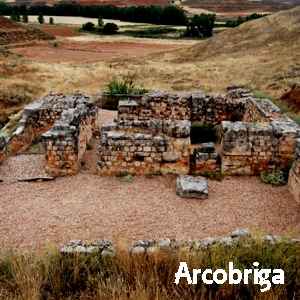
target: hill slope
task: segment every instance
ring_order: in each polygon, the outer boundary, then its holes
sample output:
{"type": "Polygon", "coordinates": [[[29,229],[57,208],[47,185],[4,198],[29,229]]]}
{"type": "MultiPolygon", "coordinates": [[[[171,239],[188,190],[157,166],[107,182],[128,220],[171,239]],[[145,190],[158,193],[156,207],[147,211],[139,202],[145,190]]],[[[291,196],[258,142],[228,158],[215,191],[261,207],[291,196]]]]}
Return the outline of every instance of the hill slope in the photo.
{"type": "Polygon", "coordinates": [[[186,0],[182,4],[195,8],[200,8],[209,10],[215,12],[231,12],[248,11],[259,12],[264,11],[273,12],[291,8],[300,5],[300,0],[279,1],[281,0],[263,0],[259,1],[243,0],[200,0],[186,0]]]}
{"type": "Polygon", "coordinates": [[[300,82],[300,6],[290,10],[282,11],[263,18],[245,23],[238,27],[230,29],[191,46],[142,59],[129,59],[125,62],[128,69],[140,71],[140,75],[144,80],[144,86],[154,86],[177,91],[190,91],[201,90],[207,93],[222,92],[226,91],[226,87],[233,84],[249,87],[253,90],[264,92],[279,98],[292,84],[300,82]]]}
{"type": "Polygon", "coordinates": [[[2,16],[0,16],[0,45],[16,44],[32,42],[38,40],[45,40],[54,39],[55,37],[46,34],[40,30],[35,28],[28,25],[24,25],[24,23],[16,22],[2,16]]]}

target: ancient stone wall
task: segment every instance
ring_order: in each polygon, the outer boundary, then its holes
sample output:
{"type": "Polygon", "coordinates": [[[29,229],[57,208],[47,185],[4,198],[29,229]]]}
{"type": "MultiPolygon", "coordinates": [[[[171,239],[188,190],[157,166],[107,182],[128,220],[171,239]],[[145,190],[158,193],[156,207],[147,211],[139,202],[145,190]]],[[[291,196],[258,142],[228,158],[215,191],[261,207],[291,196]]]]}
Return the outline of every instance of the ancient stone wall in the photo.
{"type": "Polygon", "coordinates": [[[233,98],[232,96],[238,97],[235,95],[229,96],[229,94],[225,95],[219,94],[215,94],[210,97],[205,97],[204,93],[192,93],[192,103],[191,116],[190,118],[192,122],[197,122],[206,123],[214,125],[220,124],[223,120],[237,121],[242,119],[247,101],[246,98],[233,98]]]}
{"type": "Polygon", "coordinates": [[[191,168],[195,173],[199,173],[216,172],[217,166],[217,155],[214,142],[209,142],[211,143],[203,143],[200,148],[195,148],[194,151],[193,155],[191,157],[191,168]]]}
{"type": "Polygon", "coordinates": [[[6,143],[5,139],[1,134],[0,137],[0,164],[5,160],[6,156],[6,143]]]}
{"type": "Polygon", "coordinates": [[[18,128],[10,138],[7,147],[10,153],[13,154],[18,151],[24,151],[30,145],[34,138],[39,137],[43,133],[51,129],[55,122],[60,119],[63,111],[70,108],[75,108],[78,103],[91,101],[90,98],[80,93],[76,93],[73,95],[65,95],[61,93],[51,93],[28,105],[24,109],[23,118],[19,122],[18,128]]]}
{"type": "Polygon", "coordinates": [[[79,171],[82,157],[86,149],[86,145],[90,142],[93,133],[94,121],[97,115],[98,111],[97,107],[95,107],[91,99],[87,97],[77,98],[76,108],[70,108],[62,112],[60,120],[56,121],[51,129],[42,135],[46,149],[46,172],[52,176],[65,175],[74,175],[79,171]]]}
{"type": "Polygon", "coordinates": [[[140,100],[134,101],[123,101],[119,102],[118,112],[118,116],[119,120],[138,120],[143,121],[155,119],[156,120],[164,120],[168,119],[175,120],[189,120],[190,118],[191,95],[187,93],[182,93],[176,94],[166,93],[162,91],[156,91],[156,92],[145,94],[140,100]]]}
{"type": "Polygon", "coordinates": [[[245,96],[251,95],[248,90],[241,89],[227,94],[228,95],[215,94],[210,97],[206,97],[202,92],[196,92],[191,94],[187,93],[168,93],[161,91],[157,91],[145,94],[141,99],[121,101],[120,100],[118,108],[118,116],[119,120],[138,120],[142,121],[149,120],[164,120],[168,119],[175,120],[189,120],[192,122],[208,123],[213,125],[220,124],[221,121],[228,120],[237,121],[243,118],[246,102],[245,96]]]}
{"type": "Polygon", "coordinates": [[[277,107],[273,103],[266,99],[263,100],[250,98],[246,107],[246,113],[244,119],[251,122],[233,122],[226,121],[222,122],[221,147],[222,169],[222,173],[236,175],[258,175],[263,171],[272,171],[283,168],[292,164],[295,156],[295,141],[300,135],[300,127],[285,115],[282,115],[277,107]]]}
{"type": "Polygon", "coordinates": [[[226,95],[217,94],[207,97],[202,93],[198,92],[190,94],[169,94],[161,91],[145,94],[141,99],[134,101],[120,101],[118,111],[118,121],[113,125],[114,129],[103,127],[101,146],[99,152],[101,159],[99,165],[102,172],[116,172],[122,168],[134,173],[186,173],[190,168],[197,173],[206,172],[213,172],[217,170],[217,159],[218,155],[215,151],[210,153],[204,151],[203,148],[195,149],[193,153],[187,153],[190,135],[184,136],[184,140],[180,140],[180,136],[176,137],[167,134],[162,130],[169,120],[174,120],[178,121],[175,126],[181,127],[179,120],[212,124],[216,125],[221,123],[221,146],[220,153],[222,173],[236,175],[258,175],[263,171],[272,171],[291,165],[294,159],[295,151],[295,139],[300,137],[300,127],[285,115],[270,101],[266,99],[254,99],[248,90],[244,89],[230,90],[226,95]],[[157,150],[154,140],[162,140],[161,150],[157,150]],[[141,146],[136,140],[137,135],[142,141],[141,146]],[[186,166],[190,158],[191,166],[186,166]],[[147,151],[144,151],[144,147],[149,147],[147,151]]]}
{"type": "Polygon", "coordinates": [[[190,133],[190,122],[185,120],[181,121],[172,120],[132,121],[125,121],[121,120],[117,123],[104,125],[102,130],[100,146],[98,150],[101,159],[99,163],[100,170],[99,174],[109,174],[121,172],[128,172],[134,174],[162,174],[166,173],[185,174],[189,172],[190,141],[189,137],[190,133]]]}
{"type": "Polygon", "coordinates": [[[300,204],[300,139],[297,139],[296,144],[295,160],[294,161],[290,170],[288,184],[289,189],[290,193],[294,196],[295,200],[300,204]]]}

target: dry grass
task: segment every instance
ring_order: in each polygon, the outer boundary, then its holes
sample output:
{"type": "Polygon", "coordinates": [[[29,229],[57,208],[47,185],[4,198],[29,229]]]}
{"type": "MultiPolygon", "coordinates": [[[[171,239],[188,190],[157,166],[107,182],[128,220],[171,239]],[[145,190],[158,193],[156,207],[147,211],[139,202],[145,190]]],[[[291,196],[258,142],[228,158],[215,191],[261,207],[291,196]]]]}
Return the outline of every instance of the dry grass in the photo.
{"type": "MultiPolygon", "coordinates": [[[[113,75],[122,75],[127,74],[128,70],[138,72],[137,85],[143,84],[147,88],[160,88],[170,91],[202,91],[209,94],[214,93],[223,93],[228,85],[235,84],[249,87],[254,91],[260,91],[268,95],[279,98],[292,84],[299,82],[299,77],[294,77],[294,70],[300,70],[300,54],[299,50],[300,38],[299,34],[300,20],[300,6],[291,10],[280,12],[268,17],[246,23],[239,27],[228,30],[207,40],[199,42],[189,47],[186,44],[191,42],[182,42],[183,48],[179,50],[139,57],[127,57],[87,63],[55,63],[36,62],[13,56],[6,57],[1,54],[0,75],[0,87],[3,91],[8,90],[13,91],[25,86],[29,88],[32,102],[50,90],[59,90],[69,94],[79,90],[91,95],[100,93],[113,75]]],[[[110,40],[124,41],[124,37],[101,38],[90,36],[70,38],[74,41],[96,40],[100,42],[106,42],[110,40]]],[[[156,41],[162,43],[169,43],[173,41],[156,41]]],[[[62,43],[67,40],[62,39],[62,43]]],[[[140,43],[140,39],[135,41],[140,43]]]]}

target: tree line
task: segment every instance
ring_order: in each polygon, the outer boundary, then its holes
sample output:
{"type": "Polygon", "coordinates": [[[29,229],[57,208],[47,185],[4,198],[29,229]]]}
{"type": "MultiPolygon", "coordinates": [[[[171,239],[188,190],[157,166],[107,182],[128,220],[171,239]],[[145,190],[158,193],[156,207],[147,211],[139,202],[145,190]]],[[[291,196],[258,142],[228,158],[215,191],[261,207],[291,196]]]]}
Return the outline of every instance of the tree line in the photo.
{"type": "Polygon", "coordinates": [[[112,5],[83,5],[71,3],[65,3],[55,4],[52,6],[41,5],[37,4],[29,7],[25,5],[15,6],[10,6],[4,3],[0,3],[0,14],[5,15],[10,15],[14,12],[20,15],[37,15],[41,12],[43,15],[62,16],[77,16],[93,18],[97,18],[100,16],[105,19],[114,19],[131,22],[140,23],[162,24],[167,25],[187,25],[187,18],[183,9],[175,6],[170,6],[162,7],[153,5],[149,6],[141,6],[119,7],[112,5]]]}

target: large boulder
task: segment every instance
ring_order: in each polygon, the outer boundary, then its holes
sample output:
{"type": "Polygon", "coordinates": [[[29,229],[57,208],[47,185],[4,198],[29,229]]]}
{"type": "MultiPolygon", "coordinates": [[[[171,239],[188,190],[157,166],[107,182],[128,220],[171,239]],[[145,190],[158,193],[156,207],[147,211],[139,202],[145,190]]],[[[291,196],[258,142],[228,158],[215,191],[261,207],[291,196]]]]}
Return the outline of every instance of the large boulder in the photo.
{"type": "Polygon", "coordinates": [[[176,185],[176,192],[180,197],[185,198],[207,199],[209,194],[207,182],[206,178],[201,176],[194,177],[194,176],[185,175],[181,175],[177,178],[176,185]]]}

